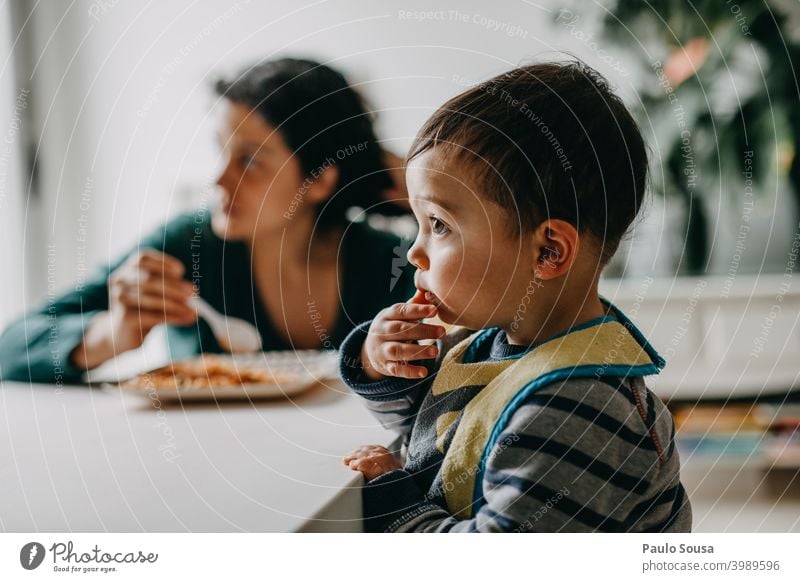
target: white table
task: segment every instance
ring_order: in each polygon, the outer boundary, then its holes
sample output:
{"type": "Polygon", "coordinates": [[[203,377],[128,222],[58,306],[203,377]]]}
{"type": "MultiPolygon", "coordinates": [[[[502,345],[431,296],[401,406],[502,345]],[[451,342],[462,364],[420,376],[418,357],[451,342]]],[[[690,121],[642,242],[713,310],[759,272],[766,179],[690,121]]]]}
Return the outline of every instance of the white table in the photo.
{"type": "Polygon", "coordinates": [[[71,386],[0,383],[0,531],[222,532],[227,531],[360,531],[362,476],[343,466],[342,457],[356,446],[372,443],[390,446],[396,435],[384,430],[342,383],[329,382],[291,400],[254,403],[192,405],[155,408],[144,398],[116,390],[71,386]]]}

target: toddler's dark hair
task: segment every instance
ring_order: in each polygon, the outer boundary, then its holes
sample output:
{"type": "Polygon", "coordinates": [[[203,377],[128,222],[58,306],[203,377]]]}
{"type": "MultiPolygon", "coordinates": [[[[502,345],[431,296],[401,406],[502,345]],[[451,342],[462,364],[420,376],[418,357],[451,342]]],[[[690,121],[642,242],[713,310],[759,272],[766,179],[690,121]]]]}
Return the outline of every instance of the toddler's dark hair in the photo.
{"type": "Polygon", "coordinates": [[[410,160],[435,147],[470,169],[475,187],[508,211],[515,234],[530,232],[545,219],[561,219],[573,224],[580,233],[592,233],[602,245],[598,252],[602,265],[610,259],[640,209],[644,198],[648,160],[644,142],[636,122],[602,76],[581,62],[530,64],[514,69],[470,89],[449,100],[426,122],[413,143],[409,156],[410,160]]]}

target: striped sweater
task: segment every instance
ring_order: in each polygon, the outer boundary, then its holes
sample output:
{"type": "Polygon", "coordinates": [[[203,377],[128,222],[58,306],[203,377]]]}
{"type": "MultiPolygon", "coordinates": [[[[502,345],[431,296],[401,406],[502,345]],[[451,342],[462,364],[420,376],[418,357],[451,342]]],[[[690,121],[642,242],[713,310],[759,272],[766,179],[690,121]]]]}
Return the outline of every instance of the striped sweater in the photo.
{"type": "MultiPolygon", "coordinates": [[[[423,363],[432,373],[422,381],[390,378],[377,382],[364,382],[360,362],[361,349],[371,321],[358,326],[342,344],[340,368],[344,381],[359,395],[384,426],[403,434],[406,453],[405,467],[371,480],[363,489],[365,531],[410,532],[584,532],[588,531],[687,532],[691,529],[691,506],[679,478],[679,458],[674,442],[674,425],[670,414],[662,402],[649,391],[641,378],[576,378],[554,382],[530,395],[513,415],[491,452],[481,478],[485,502],[471,519],[457,519],[447,511],[441,467],[465,406],[479,393],[483,386],[468,386],[435,397],[430,387],[446,353],[470,332],[453,333],[440,341],[438,358],[423,363]]],[[[499,328],[476,356],[478,361],[492,361],[518,354],[528,348],[508,344],[505,334],[499,328]]]]}

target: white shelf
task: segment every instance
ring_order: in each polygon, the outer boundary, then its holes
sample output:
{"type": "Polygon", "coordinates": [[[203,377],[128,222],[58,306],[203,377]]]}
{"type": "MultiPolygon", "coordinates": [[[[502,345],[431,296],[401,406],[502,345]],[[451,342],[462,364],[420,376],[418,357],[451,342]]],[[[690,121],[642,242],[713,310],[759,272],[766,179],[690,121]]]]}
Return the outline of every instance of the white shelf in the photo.
{"type": "Polygon", "coordinates": [[[648,278],[632,280],[601,279],[600,293],[624,312],[637,326],[667,361],[667,365],[660,375],[648,378],[648,385],[663,399],[733,398],[785,392],[800,383],[800,332],[798,326],[800,315],[800,287],[791,285],[792,277],[779,274],[761,276],[648,278]]]}

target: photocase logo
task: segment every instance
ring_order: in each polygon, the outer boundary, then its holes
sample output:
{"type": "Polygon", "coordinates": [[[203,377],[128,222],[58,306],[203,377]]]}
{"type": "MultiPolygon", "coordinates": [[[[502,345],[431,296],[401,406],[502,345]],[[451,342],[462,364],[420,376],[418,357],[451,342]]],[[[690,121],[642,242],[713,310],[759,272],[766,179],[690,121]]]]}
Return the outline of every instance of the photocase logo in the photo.
{"type": "Polygon", "coordinates": [[[404,238],[400,240],[400,244],[393,248],[394,256],[392,263],[391,271],[390,292],[393,290],[403,273],[403,269],[408,265],[408,261],[407,254],[412,245],[412,241],[404,238]]]}
{"type": "Polygon", "coordinates": [[[45,549],[43,545],[37,542],[29,542],[23,546],[20,552],[20,562],[23,568],[27,570],[32,570],[38,567],[44,559],[45,555],[45,549]]]}

